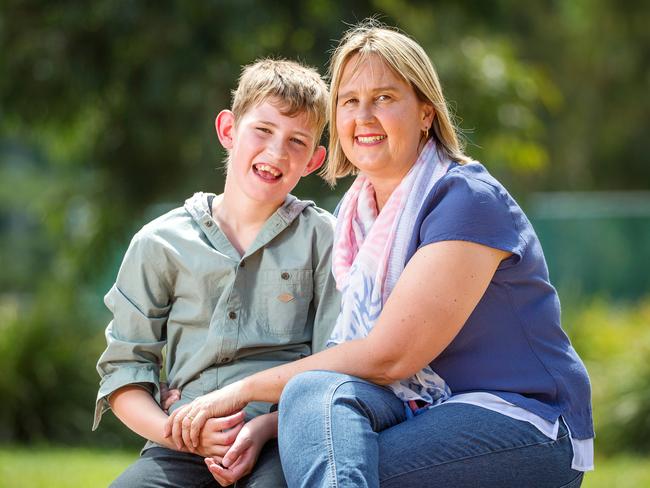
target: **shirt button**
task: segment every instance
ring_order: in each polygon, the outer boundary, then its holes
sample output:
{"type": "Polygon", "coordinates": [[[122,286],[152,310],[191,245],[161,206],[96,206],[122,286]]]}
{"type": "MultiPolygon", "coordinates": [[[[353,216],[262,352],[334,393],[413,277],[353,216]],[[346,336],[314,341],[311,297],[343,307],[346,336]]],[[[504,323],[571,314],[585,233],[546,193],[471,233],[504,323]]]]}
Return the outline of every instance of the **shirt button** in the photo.
{"type": "Polygon", "coordinates": [[[213,222],[208,220],[208,222],[207,220],[205,224],[208,228],[212,227],[213,223],[213,222]]]}
{"type": "Polygon", "coordinates": [[[240,263],[240,267],[242,268],[245,267],[245,261],[241,261],[240,263]]]}
{"type": "Polygon", "coordinates": [[[281,278],[284,280],[288,280],[290,276],[288,272],[284,272],[281,274],[281,278]]]}
{"type": "Polygon", "coordinates": [[[226,357],[225,357],[220,360],[221,363],[228,363],[231,359],[232,358],[226,357]]]}
{"type": "Polygon", "coordinates": [[[237,317],[237,315],[235,311],[230,311],[228,315],[228,317],[232,320],[236,319],[237,317]]]}

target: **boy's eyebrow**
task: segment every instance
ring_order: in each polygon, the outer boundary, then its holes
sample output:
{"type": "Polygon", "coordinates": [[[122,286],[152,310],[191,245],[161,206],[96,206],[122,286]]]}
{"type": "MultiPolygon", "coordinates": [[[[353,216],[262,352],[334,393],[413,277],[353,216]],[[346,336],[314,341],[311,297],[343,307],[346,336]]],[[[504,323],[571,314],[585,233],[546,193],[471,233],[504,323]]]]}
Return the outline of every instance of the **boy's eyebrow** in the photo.
{"type": "MultiPolygon", "coordinates": [[[[296,129],[295,133],[304,137],[308,138],[312,138],[314,136],[308,132],[301,131],[296,129]]],[[[277,128],[278,126],[279,125],[273,122],[264,120],[260,120],[259,123],[271,126],[275,128],[277,128]]]]}

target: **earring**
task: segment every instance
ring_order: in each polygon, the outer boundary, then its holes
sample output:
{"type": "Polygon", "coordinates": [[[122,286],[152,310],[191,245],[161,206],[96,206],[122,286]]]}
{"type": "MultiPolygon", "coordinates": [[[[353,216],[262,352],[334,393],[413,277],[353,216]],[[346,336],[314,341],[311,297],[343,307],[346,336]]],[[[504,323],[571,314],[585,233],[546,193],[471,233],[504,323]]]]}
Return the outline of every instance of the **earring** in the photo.
{"type": "Polygon", "coordinates": [[[427,140],[429,137],[429,128],[430,127],[426,126],[422,129],[423,136],[422,134],[423,139],[427,140]]]}

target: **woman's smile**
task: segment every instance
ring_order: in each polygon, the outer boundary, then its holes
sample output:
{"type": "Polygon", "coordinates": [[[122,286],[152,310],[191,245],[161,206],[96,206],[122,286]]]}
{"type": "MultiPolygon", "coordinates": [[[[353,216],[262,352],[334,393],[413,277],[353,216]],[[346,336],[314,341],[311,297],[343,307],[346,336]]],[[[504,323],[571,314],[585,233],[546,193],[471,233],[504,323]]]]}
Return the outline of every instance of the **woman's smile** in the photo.
{"type": "Polygon", "coordinates": [[[387,136],[383,135],[359,135],[355,137],[357,143],[363,145],[376,145],[385,140],[387,136]]]}

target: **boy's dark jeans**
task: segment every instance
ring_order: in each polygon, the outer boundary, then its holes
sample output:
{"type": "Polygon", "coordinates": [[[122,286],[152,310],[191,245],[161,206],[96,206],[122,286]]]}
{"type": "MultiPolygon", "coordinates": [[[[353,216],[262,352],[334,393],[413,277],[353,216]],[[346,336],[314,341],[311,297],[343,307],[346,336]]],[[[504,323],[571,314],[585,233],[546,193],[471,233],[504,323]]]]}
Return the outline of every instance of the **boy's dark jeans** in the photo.
{"type": "MultiPolygon", "coordinates": [[[[160,447],[153,447],[144,452],[140,458],[126,469],[109,487],[114,488],[197,488],[218,487],[219,485],[207,468],[202,457],[189,453],[184,453],[160,447]]],[[[287,486],[283,475],[276,439],[266,443],[261,452],[253,472],[240,480],[233,487],[238,488],[281,488],[287,486]]]]}

